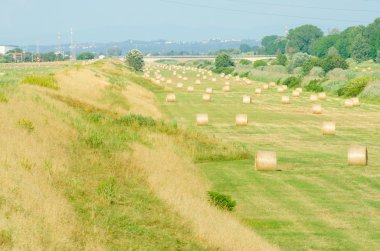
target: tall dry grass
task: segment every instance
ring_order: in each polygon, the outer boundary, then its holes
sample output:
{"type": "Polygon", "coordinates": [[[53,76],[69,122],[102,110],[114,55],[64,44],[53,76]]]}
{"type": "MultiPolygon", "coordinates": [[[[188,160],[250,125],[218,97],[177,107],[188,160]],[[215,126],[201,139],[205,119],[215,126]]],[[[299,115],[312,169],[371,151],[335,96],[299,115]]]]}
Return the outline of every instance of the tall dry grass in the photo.
{"type": "Polygon", "coordinates": [[[206,181],[201,179],[202,175],[197,170],[190,160],[177,155],[174,141],[168,137],[162,136],[155,136],[153,140],[154,142],[154,147],[150,148],[140,145],[133,146],[132,164],[145,172],[148,183],[153,191],[184,218],[189,221],[192,226],[197,238],[211,247],[223,250],[277,250],[277,248],[271,245],[246,227],[241,224],[230,214],[223,212],[212,206],[207,201],[206,192],[209,187],[206,181]]]}

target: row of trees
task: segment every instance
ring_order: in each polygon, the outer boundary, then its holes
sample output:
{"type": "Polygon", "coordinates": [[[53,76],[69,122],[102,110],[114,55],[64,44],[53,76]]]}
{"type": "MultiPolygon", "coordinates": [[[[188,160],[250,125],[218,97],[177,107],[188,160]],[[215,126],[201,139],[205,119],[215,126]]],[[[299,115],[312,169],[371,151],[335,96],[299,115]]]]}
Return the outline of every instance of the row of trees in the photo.
{"type": "Polygon", "coordinates": [[[289,31],[289,33],[286,37],[273,35],[264,37],[262,41],[263,53],[270,54],[284,53],[293,54],[299,52],[305,53],[319,57],[324,57],[334,55],[338,55],[344,58],[352,58],[359,62],[371,59],[378,60],[380,63],[380,17],[367,26],[358,26],[350,27],[341,32],[335,29],[325,36],[320,28],[312,25],[304,25],[289,31]]]}

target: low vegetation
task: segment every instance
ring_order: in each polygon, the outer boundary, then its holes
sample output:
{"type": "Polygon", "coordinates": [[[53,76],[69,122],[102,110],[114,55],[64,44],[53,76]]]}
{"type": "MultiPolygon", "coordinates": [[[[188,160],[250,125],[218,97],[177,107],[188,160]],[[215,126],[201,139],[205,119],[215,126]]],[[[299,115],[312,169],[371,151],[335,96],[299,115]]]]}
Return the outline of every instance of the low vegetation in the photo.
{"type": "Polygon", "coordinates": [[[57,81],[54,75],[33,75],[29,76],[26,76],[22,81],[23,84],[26,84],[38,86],[48,88],[55,90],[58,90],[59,88],[58,84],[57,86],[57,81]]]}
{"type": "Polygon", "coordinates": [[[222,194],[214,191],[209,191],[208,194],[209,199],[210,203],[221,209],[231,211],[235,208],[236,204],[236,201],[232,200],[231,197],[232,196],[222,194]]]}

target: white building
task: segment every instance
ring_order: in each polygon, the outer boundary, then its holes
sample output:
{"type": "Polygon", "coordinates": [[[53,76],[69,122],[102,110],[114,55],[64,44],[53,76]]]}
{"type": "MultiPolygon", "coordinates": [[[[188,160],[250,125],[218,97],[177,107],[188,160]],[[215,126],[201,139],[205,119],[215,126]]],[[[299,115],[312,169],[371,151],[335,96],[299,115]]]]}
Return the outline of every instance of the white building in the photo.
{"type": "Polygon", "coordinates": [[[0,55],[4,55],[5,54],[9,51],[17,48],[16,46],[4,45],[0,45],[0,55]]]}

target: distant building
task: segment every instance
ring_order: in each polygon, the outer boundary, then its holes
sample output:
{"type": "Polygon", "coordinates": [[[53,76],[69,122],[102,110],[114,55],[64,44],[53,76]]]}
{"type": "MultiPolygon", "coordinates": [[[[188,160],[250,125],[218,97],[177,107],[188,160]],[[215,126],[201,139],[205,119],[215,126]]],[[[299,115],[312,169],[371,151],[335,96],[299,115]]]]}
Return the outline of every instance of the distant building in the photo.
{"type": "Polygon", "coordinates": [[[16,46],[6,45],[0,45],[0,55],[4,55],[5,54],[9,51],[17,48],[16,46]]]}

